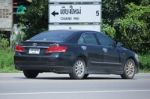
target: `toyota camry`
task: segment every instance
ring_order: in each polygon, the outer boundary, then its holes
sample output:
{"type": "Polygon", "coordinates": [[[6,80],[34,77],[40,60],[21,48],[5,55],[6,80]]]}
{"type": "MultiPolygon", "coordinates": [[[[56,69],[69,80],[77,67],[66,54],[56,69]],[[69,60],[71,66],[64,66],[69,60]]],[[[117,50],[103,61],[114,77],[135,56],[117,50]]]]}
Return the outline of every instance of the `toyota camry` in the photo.
{"type": "Polygon", "coordinates": [[[17,69],[23,71],[24,74],[26,78],[36,78],[39,73],[46,72],[51,72],[63,74],[69,74],[70,78],[77,79],[87,78],[89,74],[114,74],[119,75],[124,79],[132,79],[136,73],[138,73],[139,68],[139,64],[138,55],[134,52],[126,48],[122,47],[122,45],[120,42],[116,42],[113,40],[108,36],[103,33],[94,31],[88,31],[66,30],[54,30],[52,31],[48,31],[40,33],[25,41],[20,43],[21,44],[16,45],[15,50],[14,61],[16,70],[17,69]]]}

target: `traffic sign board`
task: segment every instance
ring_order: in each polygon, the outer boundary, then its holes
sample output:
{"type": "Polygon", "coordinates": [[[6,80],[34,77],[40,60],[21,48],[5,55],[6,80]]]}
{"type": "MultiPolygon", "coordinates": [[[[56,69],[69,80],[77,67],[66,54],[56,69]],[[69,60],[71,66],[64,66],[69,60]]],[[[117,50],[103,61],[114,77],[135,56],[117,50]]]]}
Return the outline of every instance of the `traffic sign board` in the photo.
{"type": "Polygon", "coordinates": [[[12,17],[13,19],[12,15],[13,17],[12,4],[13,3],[12,0],[0,0],[0,31],[11,31],[12,29],[12,25],[13,21],[12,17]]]}
{"type": "Polygon", "coordinates": [[[49,23],[56,23],[54,22],[62,23],[66,23],[70,22],[68,23],[83,22],[101,22],[101,16],[100,18],[101,14],[100,12],[101,10],[101,6],[99,4],[93,5],[84,5],[86,4],[82,5],[66,5],[62,4],[64,5],[50,5],[49,10],[49,17],[50,15],[49,23]]]}
{"type": "Polygon", "coordinates": [[[49,30],[65,29],[70,30],[70,29],[85,30],[92,30],[101,31],[101,26],[100,26],[102,22],[101,17],[101,13],[102,11],[101,6],[101,2],[102,0],[69,0],[49,0],[49,30]]]}

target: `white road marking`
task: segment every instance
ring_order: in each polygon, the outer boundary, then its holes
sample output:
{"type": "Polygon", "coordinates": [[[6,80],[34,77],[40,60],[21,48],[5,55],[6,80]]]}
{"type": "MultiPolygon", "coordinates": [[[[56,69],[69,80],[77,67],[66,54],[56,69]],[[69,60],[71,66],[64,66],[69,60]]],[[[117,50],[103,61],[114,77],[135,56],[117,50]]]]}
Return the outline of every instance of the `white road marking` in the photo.
{"type": "Polygon", "coordinates": [[[32,95],[45,94],[81,94],[94,93],[116,93],[129,92],[150,92],[150,89],[146,90],[112,90],[108,91],[110,90],[100,91],[71,91],[57,92],[34,92],[28,93],[30,92],[24,93],[0,93],[0,96],[14,95],[32,95]]]}

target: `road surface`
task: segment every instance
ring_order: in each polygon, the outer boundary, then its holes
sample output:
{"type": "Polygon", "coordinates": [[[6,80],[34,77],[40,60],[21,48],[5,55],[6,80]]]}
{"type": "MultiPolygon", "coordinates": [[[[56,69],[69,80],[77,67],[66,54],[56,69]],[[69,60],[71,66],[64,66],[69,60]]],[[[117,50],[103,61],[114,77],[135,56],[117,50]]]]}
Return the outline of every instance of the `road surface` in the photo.
{"type": "Polygon", "coordinates": [[[68,75],[62,75],[51,73],[45,73],[41,74],[35,79],[26,79],[22,73],[0,73],[0,99],[150,99],[150,74],[146,74],[142,73],[143,74],[137,74],[133,80],[124,80],[119,77],[121,76],[113,75],[90,75],[89,79],[81,80],[71,80],[68,75]]]}

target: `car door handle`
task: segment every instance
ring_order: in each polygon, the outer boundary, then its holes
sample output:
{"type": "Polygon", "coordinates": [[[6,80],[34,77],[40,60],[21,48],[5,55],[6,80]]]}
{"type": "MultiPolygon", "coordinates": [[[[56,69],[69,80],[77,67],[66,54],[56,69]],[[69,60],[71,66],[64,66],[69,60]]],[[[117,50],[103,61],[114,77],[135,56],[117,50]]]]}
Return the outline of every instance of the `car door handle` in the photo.
{"type": "Polygon", "coordinates": [[[87,49],[87,46],[81,46],[82,49],[85,50],[87,49]]]}
{"type": "Polygon", "coordinates": [[[106,48],[102,48],[103,52],[106,53],[108,52],[108,49],[106,48]]]}

